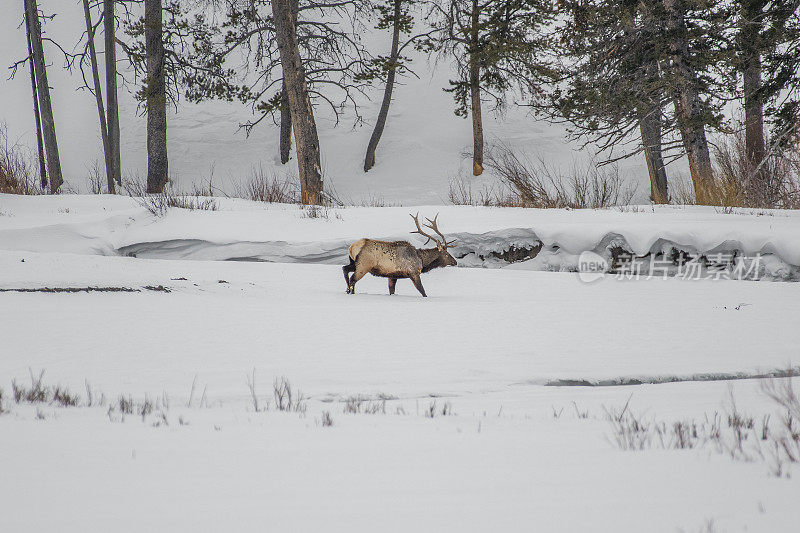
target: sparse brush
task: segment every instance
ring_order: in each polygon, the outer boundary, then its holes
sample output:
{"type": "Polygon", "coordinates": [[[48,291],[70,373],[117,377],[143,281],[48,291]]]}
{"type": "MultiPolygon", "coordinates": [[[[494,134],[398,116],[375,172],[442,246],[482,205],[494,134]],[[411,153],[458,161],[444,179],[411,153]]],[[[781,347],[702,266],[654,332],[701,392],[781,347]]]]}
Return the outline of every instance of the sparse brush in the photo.
{"type": "Polygon", "coordinates": [[[625,184],[615,164],[602,166],[594,162],[581,166],[576,164],[566,172],[546,162],[541,156],[532,160],[524,155],[519,155],[506,146],[496,146],[487,152],[485,167],[497,175],[502,186],[506,187],[509,192],[506,205],[535,208],[602,208],[630,204],[636,189],[625,184]]]}
{"type": "Polygon", "coordinates": [[[189,210],[218,211],[218,206],[216,199],[206,195],[204,191],[195,186],[191,192],[178,191],[168,184],[162,193],[147,193],[145,185],[140,179],[124,179],[122,187],[128,195],[136,200],[138,204],[154,216],[159,217],[165,216],[170,208],[176,208],[189,210]]]}
{"type": "MultiPolygon", "coordinates": [[[[331,216],[331,211],[328,207],[324,206],[314,205],[307,205],[303,207],[303,211],[302,218],[319,219],[330,220],[331,216]]],[[[341,216],[338,212],[334,211],[334,218],[341,220],[341,216]]]]}
{"type": "Polygon", "coordinates": [[[41,185],[34,154],[18,143],[10,143],[8,136],[7,124],[0,122],[0,193],[27,195],[37,195],[45,193],[41,185]]]}
{"type": "Polygon", "coordinates": [[[274,174],[268,176],[260,165],[258,169],[254,169],[248,182],[243,186],[239,186],[234,192],[234,196],[260,202],[273,203],[283,203],[296,204],[300,203],[299,191],[294,183],[287,179],[282,181],[274,174]]]}
{"type": "Polygon", "coordinates": [[[361,413],[370,414],[386,414],[386,399],[373,400],[360,396],[353,396],[346,399],[345,402],[344,413],[357,414],[361,413]]]}
{"type": "Polygon", "coordinates": [[[57,385],[53,391],[52,401],[63,407],[71,407],[78,406],[80,402],[80,398],[78,394],[72,394],[67,388],[57,385]]]}
{"type": "Polygon", "coordinates": [[[792,209],[800,209],[800,179],[797,163],[793,158],[793,154],[776,148],[770,149],[761,162],[752,162],[747,151],[744,132],[729,136],[714,145],[714,175],[713,184],[709,195],[711,204],[727,207],[738,207],[792,209]]]}
{"type": "Polygon", "coordinates": [[[424,416],[428,418],[434,418],[437,414],[441,414],[441,416],[449,416],[453,414],[451,402],[446,402],[442,405],[441,409],[438,409],[437,403],[434,399],[427,407],[424,412],[424,416]]]}
{"type": "Polygon", "coordinates": [[[91,194],[103,194],[105,184],[107,183],[99,162],[95,159],[89,168],[87,178],[86,178],[88,189],[91,194]]]}
{"type": "Polygon", "coordinates": [[[92,407],[96,405],[103,405],[105,402],[105,396],[101,391],[99,399],[95,397],[95,391],[86,379],[84,383],[86,392],[86,404],[88,407],[92,407]]]}
{"type": "MultiPolygon", "coordinates": [[[[402,204],[398,202],[385,200],[385,198],[381,196],[371,195],[367,197],[362,197],[358,205],[362,207],[402,207],[402,204]]],[[[332,202],[332,205],[341,205],[341,202],[332,202]]]]}
{"type": "Polygon", "coordinates": [[[504,196],[492,187],[485,185],[478,191],[474,191],[471,183],[462,176],[461,178],[455,178],[450,181],[448,193],[448,199],[452,204],[457,205],[486,206],[493,206],[502,204],[504,200],[504,196]]]}
{"type": "Polygon", "coordinates": [[[273,386],[274,407],[279,411],[305,413],[306,409],[306,399],[302,392],[294,391],[286,378],[282,376],[281,380],[275,379],[273,386]]]}
{"type": "Polygon", "coordinates": [[[30,369],[31,386],[28,388],[17,383],[16,380],[12,381],[12,387],[15,403],[25,402],[32,403],[45,403],[50,401],[51,397],[51,391],[43,384],[44,370],[40,371],[39,375],[36,377],[30,369]]]}
{"type": "Polygon", "coordinates": [[[323,411],[321,417],[321,422],[323,427],[329,427],[333,426],[333,420],[330,412],[328,411],[323,411]]]}
{"type": "Polygon", "coordinates": [[[133,414],[135,406],[134,402],[131,396],[126,396],[122,395],[118,398],[117,407],[120,413],[125,414],[133,414]]]}
{"type": "MultiPolygon", "coordinates": [[[[769,452],[773,467],[773,473],[780,478],[785,472],[784,463],[800,463],[800,410],[800,399],[795,391],[791,376],[787,378],[774,378],[761,381],[761,391],[781,408],[783,412],[778,427],[769,432],[769,439],[772,443],[769,452]]],[[[766,431],[762,429],[762,436],[766,431]]]]}
{"type": "Polygon", "coordinates": [[[4,404],[3,406],[4,398],[4,392],[2,388],[0,388],[0,413],[1,415],[4,411],[4,404]]]}
{"type": "Polygon", "coordinates": [[[145,397],[144,401],[136,407],[137,414],[141,416],[143,421],[148,415],[152,413],[154,409],[152,401],[145,397]]]}
{"type": "Polygon", "coordinates": [[[586,419],[589,417],[589,413],[588,409],[586,410],[580,410],[576,402],[574,401],[573,400],[572,404],[577,418],[582,419],[586,419]]]}
{"type": "Polygon", "coordinates": [[[250,393],[252,405],[255,412],[259,412],[266,409],[268,405],[261,406],[257,393],[256,388],[256,372],[255,367],[252,372],[251,376],[246,376],[246,382],[250,393]]]}
{"type": "Polygon", "coordinates": [[[345,401],[344,413],[349,414],[356,414],[360,413],[361,405],[365,400],[358,396],[348,397],[345,401]]]}
{"type": "Polygon", "coordinates": [[[790,378],[773,378],[761,380],[761,390],[781,408],[783,414],[778,424],[771,423],[772,417],[768,414],[762,415],[758,424],[754,417],[743,414],[737,406],[734,395],[731,391],[723,414],[716,412],[702,420],[677,420],[670,423],[644,419],[632,411],[627,404],[621,409],[605,409],[608,419],[612,426],[612,442],[621,450],[641,450],[653,447],[664,449],[692,449],[706,446],[737,461],[762,461],[766,463],[771,474],[780,477],[789,475],[789,465],[800,462],[800,403],[790,378]]]}

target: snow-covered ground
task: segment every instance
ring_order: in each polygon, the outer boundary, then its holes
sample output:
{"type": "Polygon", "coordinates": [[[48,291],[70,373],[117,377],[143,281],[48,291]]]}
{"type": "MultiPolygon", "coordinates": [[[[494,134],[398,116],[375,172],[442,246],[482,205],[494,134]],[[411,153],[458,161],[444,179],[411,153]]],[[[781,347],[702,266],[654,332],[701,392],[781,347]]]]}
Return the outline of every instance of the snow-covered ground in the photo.
{"type": "Polygon", "coordinates": [[[786,280],[800,280],[800,213],[792,211],[766,210],[736,210],[732,212],[718,208],[690,206],[636,206],[599,210],[550,210],[456,206],[427,206],[376,208],[354,207],[318,210],[313,218],[308,210],[295,205],[272,205],[238,199],[215,198],[216,211],[172,209],[163,218],[149,215],[142,200],[119,196],[63,196],[19,197],[0,194],[0,249],[111,255],[131,255],[142,258],[221,260],[247,260],[341,264],[349,244],[364,236],[382,239],[408,239],[420,245],[425,241],[409,234],[413,226],[409,212],[431,217],[438,213],[441,229],[457,240],[453,250],[461,266],[507,267],[509,263],[496,256],[511,249],[541,249],[533,260],[513,264],[513,268],[540,270],[576,271],[580,253],[590,251],[610,260],[612,248],[620,248],[639,256],[666,254],[674,249],[694,255],[734,254],[750,257],[759,256],[759,278],[786,280]]]}
{"type": "MultiPolygon", "coordinates": [[[[784,412],[761,391],[761,379],[706,380],[763,375],[798,364],[800,284],[707,280],[658,279],[581,281],[578,274],[515,269],[449,268],[422,276],[429,298],[421,298],[408,281],[399,281],[396,296],[389,297],[385,280],[368,276],[359,282],[356,295],[346,295],[340,267],[343,259],[339,243],[363,236],[407,238],[409,208],[350,208],[327,211],[327,218],[310,218],[299,206],[264,206],[240,201],[221,201],[215,212],[171,210],[163,219],[150,216],[136,201],[119,197],[0,197],[0,387],[5,392],[0,427],[0,530],[82,531],[366,531],[486,531],[797,531],[800,465],[785,464],[778,478],[767,441],[754,453],[765,414],[777,435],[784,412]],[[672,449],[674,421],[695,422],[703,431],[717,420],[725,436],[734,408],[755,420],[745,445],[747,462],[718,441],[698,438],[693,449],[672,449]],[[639,451],[620,450],[609,414],[623,410],[653,424],[664,422],[666,447],[654,441],[639,451]],[[14,402],[11,381],[26,387],[42,369],[46,386],[62,385],[81,396],[79,407],[14,402]],[[222,261],[215,245],[235,243],[303,251],[278,262],[222,261]],[[126,245],[193,240],[211,243],[188,254],[159,252],[165,260],[119,255],[126,245]],[[273,397],[273,381],[283,377],[306,396],[304,412],[280,412],[273,397]],[[29,289],[124,288],[135,292],[21,292],[29,289]],[[567,383],[601,384],[639,381],[637,386],[552,386],[567,383]],[[121,412],[120,396],[133,400],[133,414],[121,412]],[[152,413],[137,414],[148,399],[152,413]],[[332,255],[319,259],[328,244],[332,255]]],[[[489,233],[502,250],[512,232],[524,230],[578,253],[609,233],[620,234],[639,251],[667,238],[701,250],[734,240],[749,253],[770,251],[792,263],[798,254],[797,213],[720,213],[707,209],[549,211],[420,206],[423,215],[441,211],[440,228],[463,239],[489,233]]]]}
{"type": "MultiPolygon", "coordinates": [[[[588,284],[574,271],[583,252],[612,263],[616,249],[651,258],[724,254],[763,259],[761,277],[772,280],[800,280],[800,213],[668,206],[576,211],[442,206],[451,178],[462,177],[478,189],[493,177],[472,178],[462,153],[471,147],[469,122],[454,116],[451,96],[441,90],[452,76],[450,64],[415,54],[412,75],[397,88],[374,170],[363,173],[362,158],[380,100],[380,86],[362,103],[363,126],[347,111],[338,127],[323,107],[317,112],[326,181],[343,199],[420,207],[308,209],[217,197],[215,211],[170,210],[163,218],[149,215],[143,201],[120,196],[0,197],[0,531],[441,531],[796,532],[800,523],[800,465],[776,460],[775,444],[785,412],[764,394],[762,376],[796,367],[800,354],[800,284],[676,279],[620,280],[610,274],[588,284]],[[440,228],[458,241],[453,250],[461,266],[424,274],[425,300],[404,280],[389,298],[385,280],[366,276],[353,296],[345,295],[341,269],[349,243],[361,237],[411,240],[409,212],[429,216],[439,212],[440,228]],[[77,407],[14,401],[13,387],[29,387],[42,370],[49,394],[59,385],[81,396],[77,407]],[[644,450],[621,450],[614,414],[630,428],[637,420],[647,426],[644,450]],[[272,384],[283,377],[304,394],[303,409],[277,410],[272,384]],[[754,418],[741,449],[730,443],[737,412],[754,418]],[[698,428],[686,446],[676,446],[678,428],[698,428]],[[521,251],[537,257],[508,265],[521,251]],[[759,438],[768,414],[769,440],[759,438]]],[[[295,162],[278,164],[278,128],[266,121],[248,138],[236,128],[252,114],[238,103],[181,104],[169,116],[170,171],[177,191],[199,184],[232,193],[257,167],[282,177],[296,174],[295,162]]],[[[63,169],[70,188],[84,190],[91,163],[103,160],[94,101],[48,46],[49,74],[63,169]]],[[[503,115],[485,113],[486,138],[565,167],[592,154],[565,141],[563,128],[548,124],[511,105],[503,115]]],[[[12,80],[0,80],[0,116],[12,141],[35,147],[28,78],[23,70],[12,80]]],[[[121,91],[123,166],[127,178],[145,175],[145,125],[129,92],[121,91]]],[[[59,13],[44,29],[69,50],[83,29],[80,3],[39,0],[45,12],[59,13]]],[[[8,64],[26,54],[20,6],[0,16],[0,48],[8,64]]],[[[642,158],[621,162],[621,170],[643,201],[648,189],[642,158]]],[[[379,54],[388,47],[386,32],[368,31],[361,37],[379,54]]]]}

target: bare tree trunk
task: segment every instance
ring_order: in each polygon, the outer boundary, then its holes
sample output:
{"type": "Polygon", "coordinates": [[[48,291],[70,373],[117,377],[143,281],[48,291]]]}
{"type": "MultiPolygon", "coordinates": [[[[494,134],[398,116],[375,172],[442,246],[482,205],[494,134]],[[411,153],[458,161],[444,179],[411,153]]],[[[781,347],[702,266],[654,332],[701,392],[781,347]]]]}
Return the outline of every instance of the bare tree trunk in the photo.
{"type": "Polygon", "coordinates": [[[38,8],[36,0],[25,0],[26,11],[30,16],[28,20],[30,28],[33,55],[32,59],[35,63],[35,74],[37,86],[37,92],[41,106],[41,114],[44,142],[46,153],[47,170],[50,178],[50,192],[55,195],[63,183],[63,179],[61,171],[56,132],[51,103],[46,71],[41,32],[41,26],[38,14],[38,8]]]}
{"type": "Polygon", "coordinates": [[[291,132],[292,128],[291,115],[285,83],[284,82],[282,89],[281,97],[280,130],[280,159],[282,164],[286,164],[290,160],[291,138],[291,132]]]}
{"type": "Polygon", "coordinates": [[[104,0],[104,19],[106,83],[107,113],[107,128],[113,176],[116,183],[121,184],[121,160],[119,114],[117,88],[116,41],[115,33],[116,27],[114,8],[116,0],[104,0]]]}
{"type": "Polygon", "coordinates": [[[469,65],[471,110],[474,146],[473,147],[473,175],[477,176],[482,174],[483,170],[483,156],[484,144],[482,122],[482,115],[480,95],[480,64],[477,54],[477,49],[479,37],[479,11],[478,0],[472,0],[470,50],[469,65]]]}
{"type": "Polygon", "coordinates": [[[712,201],[713,179],[711,160],[702,117],[702,103],[699,96],[697,74],[689,62],[690,52],[684,15],[686,9],[683,0],[663,0],[667,15],[666,27],[671,34],[670,50],[672,62],[671,66],[677,79],[674,100],[678,125],[687,156],[697,204],[707,204],[712,201]]]}
{"type": "Polygon", "coordinates": [[[639,122],[643,148],[650,178],[652,201],[657,204],[665,204],[669,202],[667,177],[662,155],[662,136],[660,110],[656,109],[644,110],[640,113],[639,122]]]}
{"type": "Polygon", "coordinates": [[[162,19],[162,0],[145,0],[145,40],[147,73],[146,86],[148,174],[147,179],[147,193],[162,193],[168,180],[167,131],[165,74],[164,69],[164,55],[162,19]]]}
{"type": "Polygon", "coordinates": [[[27,10],[27,2],[25,5],[25,12],[26,30],[29,59],[30,74],[32,94],[36,127],[37,145],[40,176],[40,184],[43,189],[47,187],[47,175],[43,142],[39,104],[36,81],[34,61],[31,40],[30,16],[27,10]]]}
{"type": "Polygon", "coordinates": [[[89,0],[83,0],[83,4],[87,31],[87,40],[92,70],[94,91],[99,117],[104,153],[108,193],[112,195],[116,193],[109,143],[107,125],[102,96],[96,52],[94,42],[95,31],[92,23],[89,5],[89,0]]]}
{"type": "Polygon", "coordinates": [[[759,165],[765,156],[766,151],[764,133],[763,99],[761,94],[762,84],[762,63],[758,43],[762,9],[766,3],[762,0],[741,0],[741,10],[740,49],[742,56],[742,67],[744,102],[745,118],[745,136],[746,154],[751,165],[754,169],[759,165]]]}
{"type": "Polygon", "coordinates": [[[284,82],[286,87],[294,135],[299,170],[302,202],[306,204],[319,204],[322,198],[323,185],[320,158],[320,146],[312,108],[305,78],[305,73],[299,49],[292,5],[295,0],[272,0],[272,7],[277,43],[279,50],[284,82]]]}
{"type": "Polygon", "coordinates": [[[402,0],[394,0],[394,12],[392,42],[390,52],[390,65],[387,76],[383,99],[377,120],[369,142],[365,158],[364,169],[365,172],[369,171],[375,164],[375,153],[385,127],[391,100],[396,74],[396,69],[399,56],[399,46],[400,26],[399,21],[401,14],[402,0]]]}

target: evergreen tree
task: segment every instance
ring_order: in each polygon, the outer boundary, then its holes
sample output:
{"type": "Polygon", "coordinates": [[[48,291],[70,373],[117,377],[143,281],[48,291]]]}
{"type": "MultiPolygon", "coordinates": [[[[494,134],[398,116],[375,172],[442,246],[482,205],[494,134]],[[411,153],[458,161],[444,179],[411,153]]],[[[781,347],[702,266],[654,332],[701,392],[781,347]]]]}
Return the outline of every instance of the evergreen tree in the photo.
{"type": "Polygon", "coordinates": [[[455,61],[459,78],[451,81],[447,91],[453,93],[456,104],[455,114],[464,117],[471,115],[473,128],[473,175],[480,175],[483,171],[483,158],[484,144],[482,118],[482,97],[493,99],[496,109],[502,108],[510,91],[518,90],[523,101],[534,100],[539,96],[543,83],[550,78],[552,61],[548,60],[547,53],[551,49],[548,25],[555,17],[554,3],[546,0],[434,0],[428,19],[437,33],[428,41],[432,47],[455,61]]]}
{"type": "Polygon", "coordinates": [[[375,165],[375,153],[386,123],[397,73],[401,74],[407,71],[408,58],[403,57],[402,53],[407,47],[416,43],[421,43],[429,33],[415,35],[406,39],[401,44],[401,35],[408,35],[412,32],[414,25],[414,18],[410,11],[416,0],[384,0],[374,5],[373,9],[378,13],[377,29],[392,29],[392,38],[389,55],[376,57],[370,60],[363,72],[358,78],[366,80],[385,79],[384,95],[378,116],[367,149],[364,165],[364,172],[368,171],[375,165]]]}
{"type": "Polygon", "coordinates": [[[557,30],[561,38],[556,44],[560,60],[554,89],[538,110],[551,118],[568,123],[568,133],[572,138],[595,144],[601,153],[608,152],[608,162],[644,153],[650,177],[652,201],[665,204],[668,200],[667,178],[663,151],[675,149],[674,141],[665,145],[664,140],[675,128],[675,122],[665,113],[671,99],[663,74],[667,59],[667,49],[660,11],[657,4],[646,4],[637,0],[576,0],[564,4],[569,12],[557,30]]]}
{"type": "Polygon", "coordinates": [[[721,131],[727,129],[721,108],[730,97],[730,78],[723,67],[730,53],[726,45],[726,24],[729,14],[727,9],[702,0],[664,0],[653,2],[638,0],[572,0],[565,3],[570,15],[562,18],[555,49],[562,58],[550,99],[538,109],[554,119],[566,121],[572,136],[597,145],[600,153],[608,152],[608,161],[615,161],[643,151],[650,176],[652,201],[659,203],[668,201],[665,161],[676,157],[676,152],[686,153],[698,201],[707,202],[712,178],[706,128],[721,131]]]}
{"type": "MultiPolygon", "coordinates": [[[[219,24],[212,25],[199,18],[188,27],[204,29],[193,32],[194,45],[188,55],[193,66],[185,70],[186,96],[193,101],[209,99],[239,100],[251,106],[256,118],[241,125],[248,133],[264,119],[278,117],[281,123],[280,152],[282,162],[288,161],[288,146],[293,131],[296,147],[306,143],[304,154],[319,154],[319,146],[313,142],[309,121],[313,121],[313,105],[324,103],[330,108],[338,121],[344,108],[348,107],[354,112],[357,123],[361,121],[357,98],[369,84],[363,73],[371,60],[358,35],[365,6],[364,0],[296,0],[277,7],[280,14],[288,13],[292,19],[276,20],[275,4],[267,0],[253,0],[246,3],[232,2],[226,5],[219,24]],[[305,85],[301,91],[288,85],[287,72],[303,74],[296,82],[305,85]],[[290,23],[293,36],[278,38],[278,33],[290,23]],[[296,40],[299,64],[294,64],[295,56],[291,42],[296,40]],[[306,116],[304,91],[311,105],[306,116]],[[299,108],[292,109],[292,90],[299,108]],[[298,113],[304,115],[303,124],[297,125],[298,113]],[[307,133],[298,139],[298,127],[307,133]],[[286,61],[293,63],[287,71],[286,61]]],[[[298,148],[298,164],[301,170],[301,195],[305,201],[316,203],[321,200],[322,188],[318,156],[301,158],[298,148]]]]}
{"type": "Polygon", "coordinates": [[[768,148],[765,137],[765,121],[773,124],[773,137],[778,145],[791,139],[797,133],[797,118],[798,84],[800,74],[800,0],[786,0],[779,2],[771,0],[737,0],[733,25],[736,33],[734,44],[736,48],[732,64],[741,83],[740,94],[744,108],[745,148],[751,167],[758,168],[766,155],[768,148]]]}

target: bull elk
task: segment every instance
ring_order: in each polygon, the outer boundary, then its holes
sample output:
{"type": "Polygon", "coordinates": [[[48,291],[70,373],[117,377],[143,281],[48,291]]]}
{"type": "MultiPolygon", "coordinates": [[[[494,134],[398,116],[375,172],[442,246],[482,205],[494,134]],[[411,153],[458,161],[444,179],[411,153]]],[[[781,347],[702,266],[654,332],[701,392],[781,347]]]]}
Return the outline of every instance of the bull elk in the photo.
{"type": "Polygon", "coordinates": [[[447,250],[454,241],[447,241],[445,236],[438,230],[437,222],[438,214],[433,220],[427,219],[426,228],[433,231],[438,237],[425,232],[420,225],[417,215],[410,215],[415,223],[417,230],[410,233],[417,233],[428,239],[425,244],[431,241],[436,242],[436,248],[418,249],[406,241],[381,241],[363,238],[352,244],[349,248],[350,263],[342,268],[347,285],[347,294],[355,294],[355,283],[368,273],[381,277],[388,277],[389,295],[394,294],[397,279],[409,278],[423,297],[427,296],[421,282],[420,274],[439,267],[456,266],[456,260],[447,250]],[[354,273],[348,278],[350,272],[354,273]]]}

